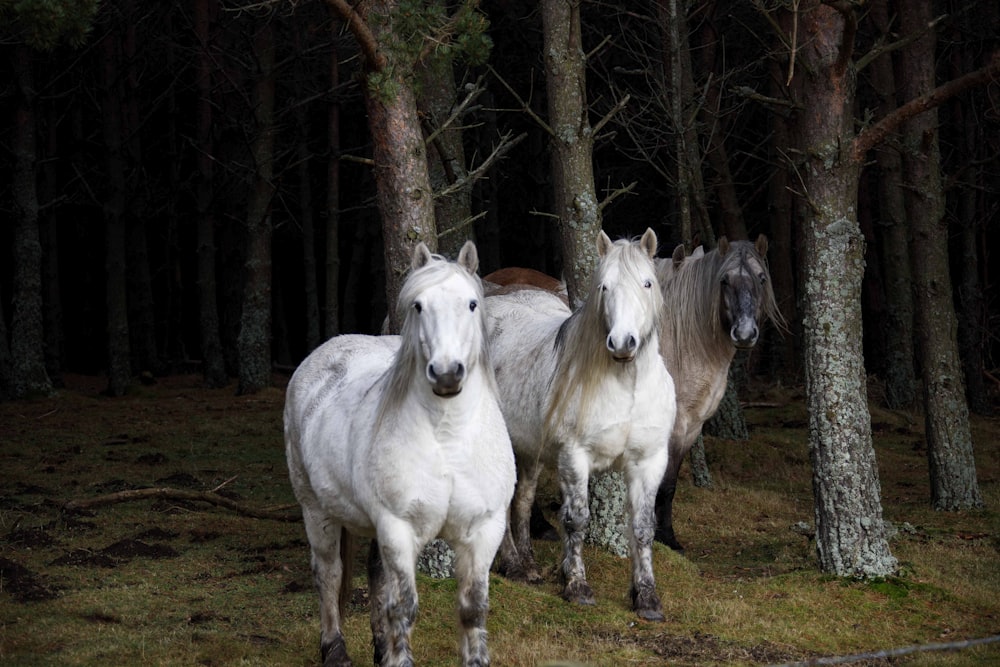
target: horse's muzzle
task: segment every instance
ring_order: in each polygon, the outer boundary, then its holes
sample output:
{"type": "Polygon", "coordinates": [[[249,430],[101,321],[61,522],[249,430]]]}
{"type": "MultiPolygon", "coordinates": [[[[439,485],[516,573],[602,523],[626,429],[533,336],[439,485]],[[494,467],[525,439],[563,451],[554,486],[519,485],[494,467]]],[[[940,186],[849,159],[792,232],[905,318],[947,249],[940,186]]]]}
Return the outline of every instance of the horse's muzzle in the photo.
{"type": "Polygon", "coordinates": [[[444,372],[438,372],[433,363],[428,365],[427,370],[427,377],[431,382],[433,394],[442,397],[451,397],[456,395],[461,392],[466,372],[464,364],[457,362],[450,366],[448,370],[444,372]]]}

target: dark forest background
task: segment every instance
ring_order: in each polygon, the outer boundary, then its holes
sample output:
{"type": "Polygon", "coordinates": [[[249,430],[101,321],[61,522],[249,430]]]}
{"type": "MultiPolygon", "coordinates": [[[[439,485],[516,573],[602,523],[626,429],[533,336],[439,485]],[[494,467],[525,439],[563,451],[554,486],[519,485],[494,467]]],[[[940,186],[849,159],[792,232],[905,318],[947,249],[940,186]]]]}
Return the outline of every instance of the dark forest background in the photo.
{"type": "MultiPolygon", "coordinates": [[[[228,377],[236,377],[247,246],[247,217],[254,186],[255,106],[260,28],[265,22],[274,52],[273,167],[266,219],[271,231],[271,354],[277,369],[292,369],[319,339],[341,332],[377,333],[385,316],[385,267],[357,42],[326,2],[301,2],[249,8],[244,4],[203,0],[167,3],[136,0],[100,3],[86,34],[26,44],[24,25],[9,21],[11,3],[0,3],[0,36],[0,216],[0,319],[3,347],[0,364],[10,368],[19,252],[15,229],[23,214],[18,183],[19,132],[27,99],[35,121],[33,177],[37,193],[45,367],[55,384],[62,373],[100,374],[108,370],[109,215],[123,225],[129,345],[132,376],[198,371],[203,357],[198,284],[204,225],[212,225],[220,339],[228,377]]],[[[788,67],[776,59],[770,12],[782,3],[719,1],[689,3],[687,33],[695,105],[689,119],[698,146],[703,212],[712,229],[694,233],[704,242],[719,236],[789,238],[789,245],[771,243],[770,261],[790,267],[786,277],[775,276],[776,291],[793,333],[769,338],[754,355],[756,372],[795,383],[801,379],[797,311],[800,231],[786,201],[797,188],[791,158],[796,150],[781,128],[796,108],[783,83],[788,67]],[[778,174],[788,185],[775,189],[778,174]]],[[[471,189],[471,207],[483,275],[502,266],[528,266],[558,276],[562,269],[553,210],[548,138],[533,116],[546,116],[541,19],[533,1],[484,1],[479,8],[488,19],[489,56],[455,63],[453,74],[457,101],[478,83],[484,88],[460,119],[466,160],[474,167],[505,137],[522,137],[471,189]]],[[[656,230],[664,257],[681,241],[676,184],[676,132],[662,95],[664,68],[663,26],[655,4],[587,2],[581,12],[590,111],[595,122],[628,98],[595,138],[593,162],[598,195],[618,194],[602,211],[603,227],[613,237],[656,230]]],[[[1000,312],[995,285],[1000,195],[1000,82],[994,81],[948,100],[937,109],[953,282],[963,357],[977,361],[966,369],[972,409],[986,410],[997,381],[1000,312]]],[[[893,349],[883,270],[886,259],[884,167],[873,158],[862,173],[857,214],[867,245],[864,299],[866,370],[879,378],[893,349]]],[[[936,2],[937,80],[945,83],[988,63],[1000,37],[996,2],[936,2]]],[[[889,3],[889,24],[880,24],[859,4],[857,53],[873,53],[892,41],[904,3],[889,3]]],[[[859,70],[856,121],[862,127],[885,111],[870,69],[859,70]]]]}

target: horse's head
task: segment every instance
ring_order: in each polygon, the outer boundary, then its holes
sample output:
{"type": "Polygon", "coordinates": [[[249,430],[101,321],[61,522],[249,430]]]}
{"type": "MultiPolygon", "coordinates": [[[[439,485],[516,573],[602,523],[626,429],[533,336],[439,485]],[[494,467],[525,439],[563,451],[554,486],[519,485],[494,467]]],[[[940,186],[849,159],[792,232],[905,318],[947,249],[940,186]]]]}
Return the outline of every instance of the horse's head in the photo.
{"type": "Polygon", "coordinates": [[[757,341],[763,318],[770,310],[769,304],[773,304],[773,296],[769,282],[769,276],[764,258],[767,250],[767,238],[761,234],[754,245],[747,241],[730,242],[724,237],[720,238],[717,248],[721,262],[718,275],[721,289],[719,304],[720,310],[720,321],[724,331],[728,332],[731,341],[737,349],[747,349],[753,347],[757,341]]]}
{"type": "Polygon", "coordinates": [[[601,230],[598,240],[598,252],[600,260],[595,273],[595,285],[598,292],[598,301],[606,330],[605,344],[613,359],[618,362],[629,362],[634,360],[640,348],[655,330],[662,305],[662,298],[653,261],[657,246],[657,238],[652,229],[647,229],[639,241],[621,240],[614,242],[601,230]]]}
{"type": "Polygon", "coordinates": [[[484,320],[480,306],[483,296],[481,283],[477,277],[478,255],[474,244],[468,240],[460,252],[457,262],[450,262],[438,255],[432,254],[422,242],[414,250],[410,273],[400,292],[397,308],[402,327],[403,348],[416,359],[435,394],[445,397],[457,395],[462,390],[465,379],[485,350],[484,320]]]}

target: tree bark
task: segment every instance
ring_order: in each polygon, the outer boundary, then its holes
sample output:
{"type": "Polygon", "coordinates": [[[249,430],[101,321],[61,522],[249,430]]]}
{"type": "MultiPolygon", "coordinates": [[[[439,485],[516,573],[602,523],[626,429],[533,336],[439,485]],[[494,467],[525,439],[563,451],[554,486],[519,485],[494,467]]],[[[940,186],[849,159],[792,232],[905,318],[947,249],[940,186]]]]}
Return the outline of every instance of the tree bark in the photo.
{"type": "Polygon", "coordinates": [[[601,227],[601,218],[594,182],[592,159],[593,138],[587,110],[585,73],[586,65],[581,36],[579,5],[568,0],[543,0],[541,7],[544,36],[544,52],[549,122],[552,131],[551,142],[555,213],[559,222],[563,268],[563,277],[566,282],[571,308],[576,308],[585,301],[591,275],[598,260],[596,243],[601,227]]]}
{"type": "Polygon", "coordinates": [[[804,270],[803,326],[805,335],[805,367],[815,508],[817,553],[821,570],[841,576],[881,577],[895,571],[897,562],[890,552],[882,516],[879,480],[871,434],[862,351],[861,286],[864,268],[864,243],[855,217],[860,163],[848,153],[854,139],[853,116],[855,81],[852,59],[854,18],[818,1],[803,2],[791,20],[799,22],[799,34],[810,36],[800,47],[794,85],[802,110],[797,120],[800,150],[806,162],[798,168],[809,207],[804,222],[804,270]]]}
{"type": "MultiPolygon", "coordinates": [[[[909,238],[901,177],[901,160],[897,146],[887,142],[878,147],[875,157],[879,172],[878,190],[879,216],[876,230],[881,254],[886,302],[886,352],[884,366],[887,406],[894,409],[911,407],[916,400],[917,382],[913,363],[914,359],[913,302],[909,256],[909,238]]],[[[871,81],[879,100],[876,114],[883,119],[896,109],[895,82],[891,59],[884,57],[873,61],[871,65],[871,81]]],[[[888,40],[890,29],[888,0],[878,0],[871,5],[872,18],[881,35],[888,40]]]]}
{"type": "MultiPolygon", "coordinates": [[[[913,274],[917,347],[923,377],[925,421],[932,504],[937,509],[956,510],[982,506],[983,502],[977,480],[963,375],[957,347],[956,331],[957,327],[948,260],[948,226],[944,214],[936,108],[909,118],[903,125],[903,183],[907,190],[906,209],[911,231],[910,257],[913,274]]],[[[923,0],[910,5],[907,12],[900,14],[903,35],[918,35],[899,55],[900,78],[898,87],[905,99],[919,99],[934,89],[935,77],[934,61],[936,40],[934,32],[926,29],[932,18],[931,2],[923,0]]]]}
{"type": "MultiPolygon", "coordinates": [[[[399,333],[402,322],[398,320],[395,307],[415,246],[423,240],[433,253],[438,249],[434,213],[433,193],[428,173],[426,152],[413,87],[409,75],[412,66],[401,62],[386,63],[370,45],[362,44],[362,50],[366,52],[367,84],[365,88],[365,99],[373,145],[373,154],[377,204],[381,215],[386,276],[386,294],[390,332],[399,333]],[[380,73],[377,83],[373,73],[380,73]]],[[[392,18],[399,5],[398,0],[374,0],[361,8],[361,17],[370,31],[375,47],[392,36],[392,18]],[[380,17],[385,20],[372,21],[372,17],[380,17]]]]}
{"type": "Polygon", "coordinates": [[[327,136],[328,148],[326,182],[327,190],[326,203],[325,246],[324,340],[340,333],[340,272],[341,268],[339,236],[340,224],[340,101],[339,97],[340,75],[340,61],[336,40],[331,47],[329,66],[330,88],[334,93],[329,105],[327,120],[327,136]]]}
{"type": "Polygon", "coordinates": [[[273,176],[275,76],[275,49],[272,26],[266,17],[253,27],[255,31],[253,42],[257,68],[253,99],[254,135],[252,139],[253,175],[247,211],[247,246],[240,332],[238,337],[239,357],[239,394],[255,393],[271,384],[271,300],[272,261],[271,254],[272,235],[270,209],[274,189],[273,176]]]}
{"type": "Polygon", "coordinates": [[[196,140],[199,148],[196,160],[197,262],[197,276],[199,324],[203,379],[209,387],[223,387],[228,380],[222,348],[217,297],[215,219],[213,212],[214,162],[212,78],[213,65],[211,49],[212,44],[210,26],[217,10],[217,0],[196,0],[194,8],[194,25],[198,46],[196,65],[196,89],[197,97],[195,114],[196,140]]]}
{"type": "Polygon", "coordinates": [[[18,99],[13,136],[15,160],[12,190],[16,215],[14,225],[14,259],[13,309],[10,332],[11,394],[18,398],[36,394],[47,395],[52,392],[52,384],[45,368],[42,285],[42,250],[39,231],[37,180],[37,149],[36,94],[33,69],[34,61],[30,48],[23,43],[13,46],[13,64],[18,95],[18,99]]]}
{"type": "MultiPolygon", "coordinates": [[[[455,259],[466,240],[475,238],[471,216],[471,183],[446,196],[436,194],[457,182],[465,180],[468,175],[460,119],[455,119],[448,127],[444,126],[456,104],[456,90],[452,59],[448,57],[436,57],[419,65],[420,93],[417,99],[418,109],[424,121],[426,134],[433,137],[427,148],[428,177],[435,196],[434,207],[438,241],[438,252],[455,259]]],[[[435,0],[436,4],[443,5],[443,0],[435,0]]]]}
{"type": "MultiPolygon", "coordinates": [[[[307,354],[317,347],[321,341],[319,282],[317,270],[316,239],[313,194],[310,171],[313,156],[309,144],[311,134],[309,125],[308,108],[304,101],[306,95],[303,81],[297,79],[295,93],[297,100],[294,108],[295,128],[296,175],[298,196],[297,200],[302,238],[301,250],[305,307],[305,350],[307,354]]],[[[304,25],[295,26],[296,53],[304,50],[304,25]]]]}
{"type": "Polygon", "coordinates": [[[128,390],[131,380],[126,274],[126,225],[124,220],[126,191],[125,158],[123,151],[123,131],[120,57],[117,33],[111,32],[100,42],[103,68],[102,105],[108,188],[103,207],[105,226],[105,280],[108,392],[110,396],[121,396],[128,390]]]}

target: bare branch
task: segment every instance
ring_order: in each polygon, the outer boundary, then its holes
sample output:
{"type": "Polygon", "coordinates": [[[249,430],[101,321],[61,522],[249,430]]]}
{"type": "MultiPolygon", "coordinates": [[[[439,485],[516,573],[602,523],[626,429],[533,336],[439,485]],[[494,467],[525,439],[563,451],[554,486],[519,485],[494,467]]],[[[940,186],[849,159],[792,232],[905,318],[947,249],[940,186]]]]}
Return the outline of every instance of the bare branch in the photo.
{"type": "Polygon", "coordinates": [[[386,67],[387,61],[384,55],[379,51],[377,40],[366,22],[346,0],[326,0],[331,7],[347,24],[349,29],[354,36],[365,57],[370,69],[374,71],[380,71],[386,67]]]}
{"type": "Polygon", "coordinates": [[[623,98],[619,100],[611,110],[592,127],[592,135],[597,135],[602,128],[627,105],[630,100],[630,95],[626,94],[623,98]]]}
{"type": "Polygon", "coordinates": [[[603,212],[606,207],[619,197],[626,194],[632,194],[638,181],[634,181],[626,186],[617,189],[613,191],[598,204],[598,208],[599,212],[603,212]]]}
{"type": "Polygon", "coordinates": [[[485,89],[481,84],[484,77],[480,76],[474,84],[465,86],[468,93],[464,99],[456,106],[449,117],[432,131],[425,140],[425,144],[429,145],[435,141],[439,135],[465,113],[468,107],[485,89]]]}
{"type": "Polygon", "coordinates": [[[434,198],[440,198],[449,196],[467,187],[480,178],[494,164],[526,137],[528,133],[523,133],[514,139],[510,139],[510,134],[508,133],[501,137],[500,143],[484,161],[466,174],[464,178],[459,179],[440,191],[433,194],[434,198]]]}
{"type": "Polygon", "coordinates": [[[549,125],[534,112],[530,107],[506,81],[492,66],[487,65],[489,70],[511,95],[513,95],[522,108],[536,123],[540,127],[550,136],[555,136],[554,132],[549,125]]]}
{"type": "MultiPolygon", "coordinates": [[[[251,508],[243,505],[212,491],[203,492],[165,487],[136,489],[107,494],[87,499],[71,500],[64,504],[62,509],[66,512],[73,512],[120,503],[152,499],[160,499],[203,502],[223,507],[243,516],[287,522],[296,522],[301,520],[301,514],[251,508]]],[[[224,486],[228,481],[218,487],[224,486]]]]}
{"type": "Polygon", "coordinates": [[[948,82],[923,95],[908,102],[858,134],[852,142],[851,157],[857,161],[863,160],[868,150],[883,142],[887,136],[894,132],[907,120],[919,114],[938,106],[948,99],[957,95],[970,88],[995,81],[1000,77],[1000,51],[996,51],[993,55],[990,63],[980,69],[948,82]]]}

